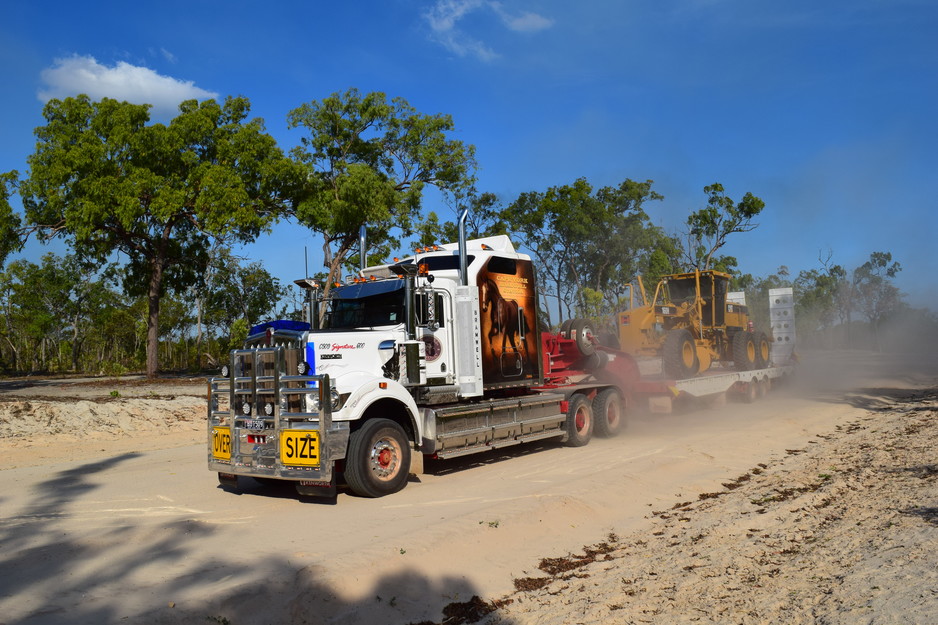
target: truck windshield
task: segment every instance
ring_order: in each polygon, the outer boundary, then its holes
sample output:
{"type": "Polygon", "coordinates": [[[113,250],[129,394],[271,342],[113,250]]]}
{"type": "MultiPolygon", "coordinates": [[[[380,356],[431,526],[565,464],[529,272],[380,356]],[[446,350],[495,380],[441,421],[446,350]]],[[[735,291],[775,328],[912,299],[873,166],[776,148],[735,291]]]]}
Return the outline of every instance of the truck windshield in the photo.
{"type": "Polygon", "coordinates": [[[331,329],[353,329],[365,327],[396,325],[404,322],[404,296],[403,281],[397,280],[339,287],[333,291],[328,312],[326,318],[325,327],[331,329]]]}

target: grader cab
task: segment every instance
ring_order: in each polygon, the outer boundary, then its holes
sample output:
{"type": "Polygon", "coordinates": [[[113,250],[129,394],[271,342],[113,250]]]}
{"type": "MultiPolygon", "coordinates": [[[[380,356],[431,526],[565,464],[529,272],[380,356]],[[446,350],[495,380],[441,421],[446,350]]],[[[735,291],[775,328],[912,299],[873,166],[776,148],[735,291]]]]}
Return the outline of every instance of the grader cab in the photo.
{"type": "Polygon", "coordinates": [[[665,374],[674,378],[688,378],[709,369],[713,361],[730,364],[742,371],[762,368],[769,365],[770,345],[765,333],[753,330],[746,306],[728,299],[730,275],[717,271],[706,270],[664,276],[657,285],[653,297],[649,299],[640,277],[630,290],[628,308],[617,315],[619,348],[633,356],[660,357],[665,374]]]}

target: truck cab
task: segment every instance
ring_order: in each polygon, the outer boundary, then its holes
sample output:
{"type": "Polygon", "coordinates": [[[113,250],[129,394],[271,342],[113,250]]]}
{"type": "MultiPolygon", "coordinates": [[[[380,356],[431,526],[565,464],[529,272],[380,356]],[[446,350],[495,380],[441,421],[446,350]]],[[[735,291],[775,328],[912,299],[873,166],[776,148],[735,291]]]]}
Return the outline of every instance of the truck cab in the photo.
{"type": "Polygon", "coordinates": [[[379,496],[403,488],[413,460],[483,443],[493,428],[484,426],[481,440],[452,435],[471,426],[470,419],[457,419],[454,414],[467,410],[491,413],[498,401],[542,382],[533,268],[529,256],[517,253],[507,236],[497,236],[423,250],[395,263],[363,269],[353,281],[332,288],[327,298],[313,280],[298,281],[308,290],[307,322],[275,321],[253,327],[244,349],[234,350],[222,376],[210,379],[208,468],[218,472],[223,485],[235,486],[239,475],[296,481],[299,490],[312,494],[335,487],[335,474],[341,471],[354,491],[367,496],[379,496]]]}

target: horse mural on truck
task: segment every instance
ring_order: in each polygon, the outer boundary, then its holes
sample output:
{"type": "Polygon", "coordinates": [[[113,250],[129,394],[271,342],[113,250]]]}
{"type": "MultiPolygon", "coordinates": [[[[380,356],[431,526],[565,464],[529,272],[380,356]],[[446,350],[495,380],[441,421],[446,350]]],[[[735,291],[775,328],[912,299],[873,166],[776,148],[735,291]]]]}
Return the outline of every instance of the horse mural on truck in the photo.
{"type": "Polygon", "coordinates": [[[536,336],[537,305],[532,262],[527,260],[492,257],[478,275],[481,321],[481,340],[485,388],[539,383],[540,373],[539,343],[536,336]]]}

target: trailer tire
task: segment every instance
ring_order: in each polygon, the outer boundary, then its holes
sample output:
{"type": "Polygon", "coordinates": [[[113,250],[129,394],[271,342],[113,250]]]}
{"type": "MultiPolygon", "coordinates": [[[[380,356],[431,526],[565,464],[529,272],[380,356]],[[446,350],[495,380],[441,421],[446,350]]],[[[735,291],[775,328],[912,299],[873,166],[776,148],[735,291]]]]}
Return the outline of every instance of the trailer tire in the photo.
{"type": "Polygon", "coordinates": [[[403,489],[407,481],[411,458],[410,444],[403,428],[397,423],[388,419],[370,419],[350,435],[347,458],[345,464],[345,479],[352,491],[359,496],[374,498],[392,494],[403,489]]]}
{"type": "Polygon", "coordinates": [[[735,333],[733,337],[733,356],[734,368],[738,371],[748,371],[756,368],[757,354],[756,343],[752,332],[741,330],[735,333]]]}
{"type": "Polygon", "coordinates": [[[769,366],[771,361],[771,346],[766,334],[763,332],[759,332],[755,334],[756,358],[756,368],[761,369],[769,366]]]}
{"type": "Polygon", "coordinates": [[[559,333],[562,338],[568,339],[570,338],[569,333],[570,328],[572,321],[571,319],[565,319],[561,324],[559,329],[559,333]]]}
{"type": "Polygon", "coordinates": [[[665,374],[670,377],[680,379],[692,377],[697,374],[700,366],[693,337],[688,329],[672,329],[665,337],[662,347],[662,362],[665,374]]]}
{"type": "Polygon", "coordinates": [[[754,403],[759,397],[759,382],[754,378],[746,383],[742,397],[743,402],[749,404],[754,403]]]}
{"type": "Polygon", "coordinates": [[[583,356],[590,356],[595,353],[595,347],[592,342],[593,332],[590,323],[587,319],[575,319],[571,324],[569,330],[569,338],[575,340],[577,348],[583,356]]]}
{"type": "Polygon", "coordinates": [[[615,388],[609,388],[599,393],[592,402],[592,407],[595,424],[595,432],[598,436],[607,438],[616,436],[624,426],[625,415],[623,398],[615,388]]]}
{"type": "Polygon", "coordinates": [[[759,380],[758,385],[758,395],[760,399],[765,398],[767,395],[771,387],[771,381],[768,377],[764,377],[759,380]]]}
{"type": "Polygon", "coordinates": [[[588,398],[580,393],[576,393],[569,399],[565,427],[567,434],[565,445],[573,447],[580,447],[588,444],[592,436],[594,425],[592,406],[588,398]]]}

